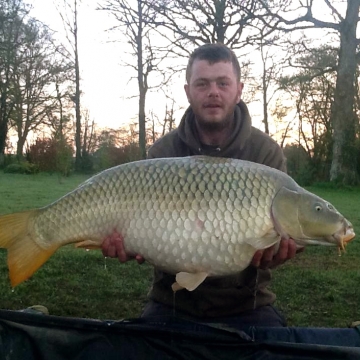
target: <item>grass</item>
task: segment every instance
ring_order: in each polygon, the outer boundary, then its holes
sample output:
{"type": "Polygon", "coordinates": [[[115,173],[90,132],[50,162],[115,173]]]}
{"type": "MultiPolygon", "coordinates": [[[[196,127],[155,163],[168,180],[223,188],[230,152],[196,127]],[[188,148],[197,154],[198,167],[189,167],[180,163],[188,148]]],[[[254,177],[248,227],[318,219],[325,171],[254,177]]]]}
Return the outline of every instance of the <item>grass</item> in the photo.
{"type": "MultiPolygon", "coordinates": [[[[135,261],[120,265],[116,259],[104,259],[100,251],[87,251],[67,246],[62,248],[30,279],[12,290],[9,284],[5,250],[0,250],[0,287],[1,291],[0,308],[7,309],[22,309],[35,304],[41,304],[47,307],[52,315],[105,319],[117,319],[137,317],[146,301],[146,295],[151,283],[152,271],[151,267],[145,264],[139,266],[135,261]]],[[[305,252],[273,271],[272,289],[277,295],[276,305],[285,315],[290,326],[309,326],[346,327],[352,322],[360,319],[360,268],[359,264],[360,252],[360,242],[354,241],[348,245],[346,254],[339,257],[335,248],[317,247],[308,247],[305,252]]],[[[31,176],[12,174],[4,174],[0,172],[0,214],[23,210],[46,205],[73,189],[87,177],[73,176],[61,180],[55,175],[40,174],[31,176]]],[[[360,219],[357,212],[357,207],[360,202],[360,188],[336,189],[322,186],[308,189],[333,203],[354,225],[356,233],[360,232],[360,219]]]]}

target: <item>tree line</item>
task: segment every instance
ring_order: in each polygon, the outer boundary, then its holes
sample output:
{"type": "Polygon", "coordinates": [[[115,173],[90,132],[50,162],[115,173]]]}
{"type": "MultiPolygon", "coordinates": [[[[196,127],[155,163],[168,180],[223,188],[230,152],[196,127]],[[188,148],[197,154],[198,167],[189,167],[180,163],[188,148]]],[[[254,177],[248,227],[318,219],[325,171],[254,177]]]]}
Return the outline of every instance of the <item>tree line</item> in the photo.
{"type": "MultiPolygon", "coordinates": [[[[138,120],[130,142],[138,145],[137,158],[144,158],[148,147],[157,137],[174,127],[174,109],[176,102],[170,90],[175,77],[183,73],[189,55],[195,47],[207,43],[222,42],[234,50],[242,64],[242,80],[246,84],[245,102],[259,104],[257,116],[261,118],[263,129],[277,140],[283,147],[287,157],[290,175],[307,177],[309,181],[328,180],[355,185],[359,178],[359,86],[358,82],[359,60],[359,40],[356,35],[359,18],[360,0],[337,1],[333,0],[219,0],[199,1],[177,0],[101,0],[97,9],[108,13],[117,24],[110,29],[114,40],[121,40],[134,60],[122,65],[130,67],[138,88],[138,120]],[[156,116],[147,110],[146,98],[151,91],[163,91],[167,100],[159,132],[156,116]]],[[[29,132],[49,127],[60,144],[69,144],[75,148],[76,169],[80,170],[88,161],[89,156],[100,148],[99,142],[92,148],[88,143],[99,137],[80,105],[81,89],[77,44],[77,15],[81,8],[80,0],[59,0],[58,9],[68,33],[69,44],[56,44],[48,27],[30,17],[30,9],[20,0],[0,0],[1,31],[0,44],[0,158],[4,153],[9,128],[16,130],[18,139],[17,154],[21,156],[29,132]],[[75,128],[71,123],[75,112],[75,128]]]]}

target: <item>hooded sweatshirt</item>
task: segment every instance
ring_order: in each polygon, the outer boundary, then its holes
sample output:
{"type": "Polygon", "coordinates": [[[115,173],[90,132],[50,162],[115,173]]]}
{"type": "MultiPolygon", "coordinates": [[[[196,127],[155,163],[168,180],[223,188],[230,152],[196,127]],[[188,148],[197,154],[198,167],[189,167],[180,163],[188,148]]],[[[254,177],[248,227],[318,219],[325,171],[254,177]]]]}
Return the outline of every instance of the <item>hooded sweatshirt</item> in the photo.
{"type": "MultiPolygon", "coordinates": [[[[270,270],[258,269],[251,265],[240,273],[235,275],[218,278],[208,278],[196,289],[191,292],[184,290],[177,292],[175,301],[171,286],[175,281],[175,276],[155,269],[153,284],[149,294],[151,300],[173,307],[177,310],[189,315],[201,318],[208,317],[212,318],[238,315],[245,311],[273,303],[276,295],[266,289],[272,277],[270,270]]],[[[190,106],[186,111],[178,128],[165,135],[153,144],[148,153],[148,158],[173,157],[178,157],[198,155],[203,155],[241,159],[263,164],[286,172],[286,161],[280,146],[266,134],[252,126],[248,109],[244,102],[240,101],[235,108],[234,119],[234,128],[231,135],[221,147],[206,146],[200,142],[195,123],[195,116],[190,106]]]]}

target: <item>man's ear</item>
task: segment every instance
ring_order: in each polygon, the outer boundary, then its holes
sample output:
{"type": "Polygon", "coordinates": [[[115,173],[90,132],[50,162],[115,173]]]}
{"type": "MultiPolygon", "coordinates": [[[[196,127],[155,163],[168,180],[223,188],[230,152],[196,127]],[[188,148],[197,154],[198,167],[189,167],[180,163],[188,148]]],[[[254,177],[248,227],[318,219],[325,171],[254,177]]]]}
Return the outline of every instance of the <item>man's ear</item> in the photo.
{"type": "Polygon", "coordinates": [[[242,90],[243,92],[244,83],[240,82],[238,84],[238,92],[237,99],[237,103],[241,100],[242,90]]]}
{"type": "Polygon", "coordinates": [[[185,83],[184,88],[188,101],[190,101],[189,89],[189,85],[187,83],[186,85],[185,83]]]}

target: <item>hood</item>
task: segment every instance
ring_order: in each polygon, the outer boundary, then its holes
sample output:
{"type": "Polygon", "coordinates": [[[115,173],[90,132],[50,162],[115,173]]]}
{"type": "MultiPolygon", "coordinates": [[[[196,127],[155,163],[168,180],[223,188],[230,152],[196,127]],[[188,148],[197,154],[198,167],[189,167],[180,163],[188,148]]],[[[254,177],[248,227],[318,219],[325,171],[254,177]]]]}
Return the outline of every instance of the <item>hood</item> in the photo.
{"type": "MultiPolygon", "coordinates": [[[[251,118],[246,104],[241,100],[236,106],[234,115],[235,119],[234,126],[234,130],[228,140],[219,148],[213,150],[216,156],[227,157],[232,157],[232,154],[236,153],[244,147],[246,142],[250,136],[251,130],[251,118]]],[[[191,148],[192,152],[196,155],[204,154],[195,124],[195,116],[191,107],[189,107],[182,118],[178,128],[178,132],[179,136],[184,143],[191,148]]],[[[206,155],[211,155],[208,151],[206,155]]]]}

